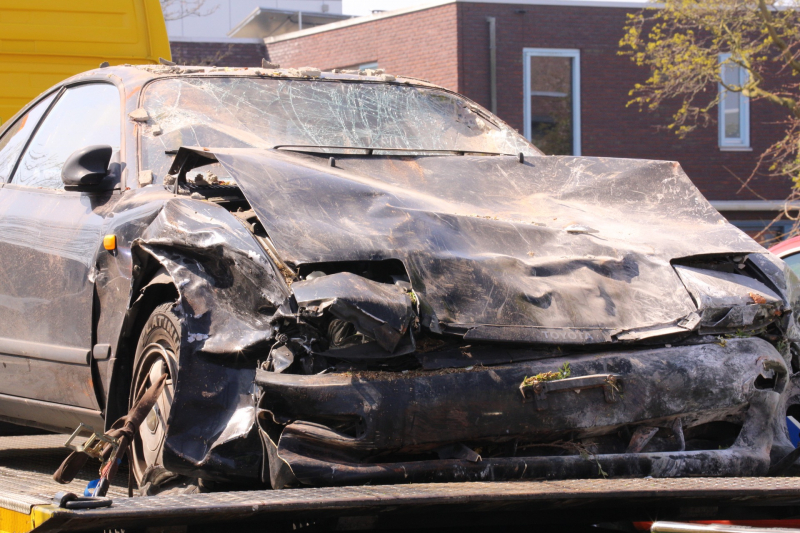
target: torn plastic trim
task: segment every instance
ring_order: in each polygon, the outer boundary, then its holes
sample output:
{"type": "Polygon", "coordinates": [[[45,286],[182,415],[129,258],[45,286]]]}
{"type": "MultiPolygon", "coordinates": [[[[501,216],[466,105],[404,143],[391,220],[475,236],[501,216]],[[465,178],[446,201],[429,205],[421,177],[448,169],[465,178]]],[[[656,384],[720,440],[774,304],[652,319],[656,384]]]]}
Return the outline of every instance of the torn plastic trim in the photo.
{"type": "MultiPolygon", "coordinates": [[[[611,330],[599,328],[552,328],[532,326],[506,326],[484,325],[475,327],[469,327],[463,335],[465,340],[518,342],[542,344],[601,344],[613,342],[612,336],[615,332],[611,330]]],[[[446,326],[449,333],[460,326],[451,324],[446,326]]]]}
{"type": "MultiPolygon", "coordinates": [[[[770,450],[773,439],[770,424],[779,401],[779,394],[771,391],[759,391],[750,402],[745,423],[733,446],[727,449],[694,451],[580,455],[537,457],[483,458],[479,461],[447,460],[412,461],[389,463],[374,462],[370,464],[349,461],[330,452],[323,458],[315,454],[319,449],[319,444],[307,438],[320,428],[314,425],[298,422],[287,427],[274,453],[270,457],[280,459],[274,466],[281,473],[270,480],[275,489],[301,484],[331,486],[353,484],[373,484],[466,481],[500,481],[530,479],[565,479],[609,477],[675,477],[698,476],[707,477],[748,476],[765,476],[770,468],[770,450]]],[[[271,444],[270,437],[262,430],[262,439],[271,444]]]]}
{"type": "Polygon", "coordinates": [[[700,317],[699,324],[701,328],[713,330],[743,328],[757,328],[777,321],[784,311],[784,299],[761,282],[751,277],[740,274],[696,268],[675,264],[676,271],[696,303],[700,317]]]}
{"type": "Polygon", "coordinates": [[[167,173],[176,177],[173,187],[176,193],[182,185],[186,185],[186,177],[187,173],[195,169],[217,161],[215,154],[204,147],[190,147],[182,146],[178,150],[167,173]]]}
{"type": "MultiPolygon", "coordinates": [[[[359,372],[316,375],[289,375],[258,371],[255,382],[261,390],[259,398],[259,424],[276,445],[276,453],[295,473],[314,464],[358,465],[361,472],[387,454],[420,454],[453,443],[503,442],[517,437],[528,442],[550,442],[568,437],[580,439],[613,434],[622,427],[639,424],[660,425],[681,416],[687,428],[746,412],[755,397],[767,391],[778,395],[783,389],[788,371],[781,355],[767,342],[759,338],[732,339],[724,345],[708,344],[619,353],[591,354],[488,367],[434,372],[359,372]],[[575,377],[592,380],[577,394],[569,382],[547,394],[547,404],[520,398],[519,385],[525,377],[549,370],[568,361],[575,377]],[[595,382],[592,375],[603,374],[605,383],[595,382]]],[[[307,483],[322,482],[307,469],[307,483]]],[[[437,464],[421,461],[434,469],[437,464]]],[[[343,473],[347,468],[330,467],[343,473]]]]}
{"type": "Polygon", "coordinates": [[[354,325],[358,331],[372,338],[387,352],[393,353],[406,333],[414,314],[410,297],[406,291],[398,286],[375,282],[352,273],[342,272],[293,283],[292,288],[301,315],[308,314],[320,317],[325,310],[329,310],[331,314],[354,325]]]}
{"type": "Polygon", "coordinates": [[[740,274],[696,268],[676,264],[675,268],[687,288],[697,303],[699,310],[703,310],[710,307],[727,307],[740,306],[752,304],[756,300],[771,304],[782,303],[782,298],[761,282],[751,277],[740,274]]]}
{"type": "Polygon", "coordinates": [[[780,328],[787,339],[795,343],[800,341],[800,326],[798,322],[800,316],[796,310],[800,308],[800,280],[793,270],[784,262],[771,253],[764,253],[760,254],[748,254],[745,263],[763,283],[771,288],[782,297],[784,304],[783,312],[780,323],[780,328]]]}

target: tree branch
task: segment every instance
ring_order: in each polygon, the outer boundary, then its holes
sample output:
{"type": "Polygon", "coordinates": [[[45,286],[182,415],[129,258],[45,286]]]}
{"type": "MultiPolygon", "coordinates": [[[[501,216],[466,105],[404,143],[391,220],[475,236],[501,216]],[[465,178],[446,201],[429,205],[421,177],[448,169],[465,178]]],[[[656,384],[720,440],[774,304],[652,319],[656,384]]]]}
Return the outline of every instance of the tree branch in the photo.
{"type": "Polygon", "coordinates": [[[759,12],[771,39],[780,48],[781,54],[792,67],[795,74],[800,74],[800,64],[794,57],[785,41],[780,37],[775,29],[772,15],[766,5],[765,0],[758,0],[759,12]]]}

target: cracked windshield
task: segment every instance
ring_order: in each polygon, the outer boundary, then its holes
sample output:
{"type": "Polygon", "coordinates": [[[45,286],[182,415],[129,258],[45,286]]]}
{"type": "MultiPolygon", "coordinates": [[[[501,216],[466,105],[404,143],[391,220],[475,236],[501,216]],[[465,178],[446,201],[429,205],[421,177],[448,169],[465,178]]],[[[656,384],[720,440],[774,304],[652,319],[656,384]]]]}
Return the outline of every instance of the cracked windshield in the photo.
{"type": "Polygon", "coordinates": [[[144,106],[152,120],[143,134],[142,149],[144,168],[151,168],[157,180],[164,177],[174,156],[166,154],[182,146],[271,148],[280,145],[331,147],[320,150],[338,153],[365,153],[351,150],[356,147],[381,148],[376,154],[408,155],[385,150],[412,150],[418,153],[483,152],[515,155],[521,152],[531,156],[539,154],[524,138],[503,123],[479,110],[473,104],[443,91],[418,87],[381,84],[220,77],[158,80],[145,89],[144,106]]]}

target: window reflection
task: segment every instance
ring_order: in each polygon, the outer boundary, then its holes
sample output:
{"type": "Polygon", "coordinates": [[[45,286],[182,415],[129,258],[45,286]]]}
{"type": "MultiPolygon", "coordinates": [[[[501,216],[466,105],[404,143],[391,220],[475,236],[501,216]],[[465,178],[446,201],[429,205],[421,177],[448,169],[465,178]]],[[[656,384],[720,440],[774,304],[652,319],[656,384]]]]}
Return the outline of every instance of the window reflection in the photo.
{"type": "Polygon", "coordinates": [[[546,154],[553,155],[570,155],[574,154],[573,137],[573,93],[572,64],[573,58],[563,57],[530,56],[530,98],[531,142],[546,154]]]}
{"type": "Polygon", "coordinates": [[[55,95],[51,95],[43,100],[24,115],[14,124],[9,128],[0,140],[0,183],[7,181],[28,139],[44,113],[52,101],[55,95]]]}
{"type": "Polygon", "coordinates": [[[203,146],[230,147],[292,145],[376,148],[374,155],[389,153],[379,149],[434,150],[451,150],[534,155],[538,154],[523,137],[460,97],[435,89],[379,83],[356,83],[275,79],[221,77],[217,78],[175,78],[159,80],[146,86],[143,106],[151,117],[150,127],[157,124],[161,133],[155,136],[150,129],[142,129],[141,143],[144,168],[152,170],[157,181],[171,165],[172,157],[164,154],[183,146],[203,146]]]}
{"type": "Polygon", "coordinates": [[[791,269],[800,277],[800,252],[792,255],[782,258],[791,269]]]}
{"type": "Polygon", "coordinates": [[[110,145],[115,151],[119,150],[121,131],[120,106],[120,96],[117,88],[109,84],[91,84],[70,88],[59,99],[40,127],[22,158],[12,181],[21,185],[54,189],[63,189],[61,178],[61,170],[67,158],[76,150],[92,145],[110,145]]]}
{"type": "MultiPolygon", "coordinates": [[[[738,139],[741,135],[740,121],[741,95],[742,94],[725,90],[722,104],[724,115],[724,137],[730,139],[738,139]]],[[[736,87],[740,85],[740,67],[733,65],[724,65],[722,71],[723,82],[729,87],[736,87]]]]}
{"type": "Polygon", "coordinates": [[[730,54],[720,54],[719,60],[721,65],[719,89],[720,93],[719,110],[719,143],[721,148],[738,149],[748,148],[750,143],[749,120],[749,98],[737,91],[747,82],[748,74],[746,70],[733,61],[730,54]],[[737,90],[729,90],[725,87],[731,88],[737,90]]]}

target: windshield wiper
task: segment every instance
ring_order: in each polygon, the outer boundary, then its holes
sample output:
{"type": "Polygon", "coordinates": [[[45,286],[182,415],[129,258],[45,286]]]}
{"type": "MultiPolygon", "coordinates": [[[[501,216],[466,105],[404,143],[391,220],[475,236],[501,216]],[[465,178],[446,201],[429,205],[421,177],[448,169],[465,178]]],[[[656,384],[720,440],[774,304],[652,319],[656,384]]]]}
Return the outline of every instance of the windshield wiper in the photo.
{"type": "Polygon", "coordinates": [[[516,157],[517,154],[508,154],[504,153],[470,150],[429,149],[392,148],[374,147],[341,146],[321,145],[308,145],[277,145],[272,148],[276,150],[285,150],[301,152],[309,152],[316,149],[335,150],[361,150],[365,152],[365,155],[373,155],[374,151],[387,152],[402,152],[407,153],[412,152],[416,153],[421,152],[444,153],[450,153],[462,156],[466,154],[470,154],[500,156],[504,155],[516,157]]]}

